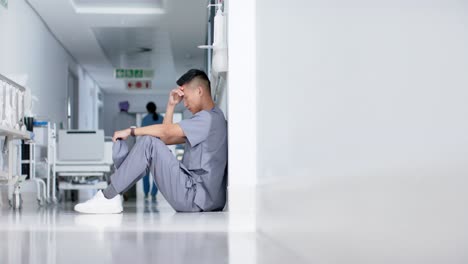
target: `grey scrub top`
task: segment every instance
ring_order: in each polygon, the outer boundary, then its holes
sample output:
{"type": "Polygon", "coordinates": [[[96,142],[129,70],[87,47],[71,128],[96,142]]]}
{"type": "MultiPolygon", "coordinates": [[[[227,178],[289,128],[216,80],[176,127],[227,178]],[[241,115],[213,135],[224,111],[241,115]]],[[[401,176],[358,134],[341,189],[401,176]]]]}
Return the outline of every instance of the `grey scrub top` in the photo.
{"type": "Polygon", "coordinates": [[[186,171],[195,178],[197,188],[194,203],[205,211],[218,210],[222,210],[226,201],[226,185],[227,181],[226,176],[227,154],[227,124],[223,113],[217,106],[209,111],[204,110],[197,113],[190,119],[184,120],[179,123],[186,137],[186,141],[184,154],[181,165],[181,168],[186,171]]]}

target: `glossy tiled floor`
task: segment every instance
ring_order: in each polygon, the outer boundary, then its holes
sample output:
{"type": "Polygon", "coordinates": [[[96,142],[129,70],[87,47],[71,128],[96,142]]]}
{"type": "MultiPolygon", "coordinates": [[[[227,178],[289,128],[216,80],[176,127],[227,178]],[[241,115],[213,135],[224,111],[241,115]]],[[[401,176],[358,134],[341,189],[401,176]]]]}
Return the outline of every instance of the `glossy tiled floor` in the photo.
{"type": "Polygon", "coordinates": [[[295,264],[302,262],[296,256],[260,235],[253,232],[233,231],[229,222],[230,216],[228,212],[214,213],[180,214],[173,211],[163,199],[158,204],[139,202],[125,203],[125,214],[115,215],[81,215],[73,212],[71,204],[39,208],[32,202],[28,203],[18,212],[3,205],[0,210],[0,264],[10,263],[15,264],[30,263],[39,264],[72,263],[172,263],[282,263],[293,260],[295,264]]]}

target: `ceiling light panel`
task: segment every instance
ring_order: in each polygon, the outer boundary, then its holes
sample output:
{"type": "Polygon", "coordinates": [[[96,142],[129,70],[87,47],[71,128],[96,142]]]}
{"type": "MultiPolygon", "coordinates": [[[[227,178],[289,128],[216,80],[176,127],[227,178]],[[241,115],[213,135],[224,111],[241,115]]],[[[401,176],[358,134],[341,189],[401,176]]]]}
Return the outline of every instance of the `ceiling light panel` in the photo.
{"type": "Polygon", "coordinates": [[[83,14],[164,14],[165,12],[163,4],[164,0],[134,0],[130,1],[126,0],[73,0],[73,4],[76,12],[83,14]]]}

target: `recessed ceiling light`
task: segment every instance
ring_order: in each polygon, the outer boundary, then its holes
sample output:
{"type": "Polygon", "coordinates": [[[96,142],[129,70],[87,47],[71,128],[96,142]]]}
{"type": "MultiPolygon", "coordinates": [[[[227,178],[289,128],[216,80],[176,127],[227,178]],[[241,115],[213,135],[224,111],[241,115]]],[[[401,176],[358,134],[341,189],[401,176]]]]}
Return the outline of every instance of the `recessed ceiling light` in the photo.
{"type": "Polygon", "coordinates": [[[135,14],[163,14],[165,13],[164,9],[160,8],[150,8],[146,7],[142,8],[136,7],[76,7],[75,9],[77,13],[84,14],[126,14],[130,15],[135,14]]]}
{"type": "Polygon", "coordinates": [[[126,0],[71,0],[72,3],[77,13],[86,14],[131,14],[163,14],[165,13],[163,0],[134,0],[130,1],[126,0]]]}

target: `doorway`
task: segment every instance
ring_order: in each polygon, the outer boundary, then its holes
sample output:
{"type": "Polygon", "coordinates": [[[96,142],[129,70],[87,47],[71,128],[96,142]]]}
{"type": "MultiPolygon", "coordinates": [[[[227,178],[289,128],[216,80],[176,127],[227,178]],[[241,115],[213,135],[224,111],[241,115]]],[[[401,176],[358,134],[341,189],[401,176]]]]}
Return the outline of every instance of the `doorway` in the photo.
{"type": "Polygon", "coordinates": [[[79,95],[79,85],[77,76],[71,71],[69,69],[68,76],[67,86],[68,91],[67,95],[67,129],[78,129],[78,125],[79,113],[78,109],[79,95]]]}

